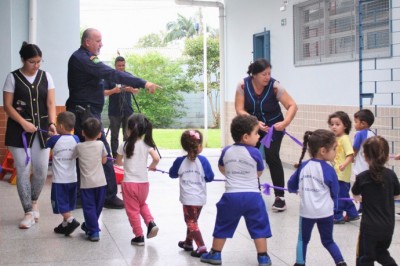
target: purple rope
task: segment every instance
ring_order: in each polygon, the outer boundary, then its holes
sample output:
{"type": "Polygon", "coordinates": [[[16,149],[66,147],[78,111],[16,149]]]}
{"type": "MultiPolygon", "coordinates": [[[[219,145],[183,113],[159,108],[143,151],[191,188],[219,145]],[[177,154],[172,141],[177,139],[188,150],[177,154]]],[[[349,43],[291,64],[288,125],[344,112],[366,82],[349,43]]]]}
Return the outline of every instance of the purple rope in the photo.
{"type": "Polygon", "coordinates": [[[169,172],[158,169],[153,170],[156,171],[166,174],[169,174],[169,172]]]}
{"type": "Polygon", "coordinates": [[[294,136],[290,134],[285,130],[284,129],[284,133],[288,136],[296,143],[301,147],[303,148],[303,143],[296,138],[294,136]]]}
{"type": "MultiPolygon", "coordinates": [[[[153,170],[156,171],[160,172],[164,174],[169,174],[169,172],[167,171],[162,170],[158,169],[153,170]]],[[[215,179],[212,181],[226,181],[226,179],[215,179]]],[[[108,159],[112,160],[111,159],[115,160],[115,159],[108,157],[106,158],[108,159]]],[[[122,168],[121,170],[123,170],[122,168]]]]}
{"type": "MultiPolygon", "coordinates": [[[[264,189],[263,192],[265,195],[270,195],[270,190],[271,188],[281,190],[287,190],[289,189],[280,187],[276,186],[273,186],[267,183],[261,185],[263,188],[264,189]]],[[[347,201],[352,201],[355,199],[349,198],[338,198],[338,200],[347,201]]]]}
{"type": "MultiPolygon", "coordinates": [[[[22,139],[25,152],[26,156],[25,164],[26,166],[29,162],[31,158],[30,157],[28,154],[28,145],[26,136],[27,132],[25,131],[23,132],[22,133],[22,139]]],[[[33,133],[32,134],[36,133],[38,131],[44,132],[46,133],[49,131],[45,130],[42,129],[38,128],[37,128],[37,131],[33,133]]]]}
{"type": "Polygon", "coordinates": [[[266,135],[264,136],[260,142],[267,148],[270,148],[270,144],[272,140],[273,130],[273,126],[271,126],[268,131],[266,135]]]}
{"type": "MultiPolygon", "coordinates": [[[[159,171],[159,172],[168,174],[170,173],[162,170],[156,169],[153,171],[159,171]]],[[[108,161],[109,160],[115,161],[116,159],[112,157],[107,157],[108,161]]],[[[122,168],[119,169],[124,170],[122,168]]]]}
{"type": "Polygon", "coordinates": [[[338,200],[347,201],[352,201],[355,199],[349,198],[338,198],[338,200]]]}
{"type": "MultiPolygon", "coordinates": [[[[266,135],[262,138],[260,142],[267,148],[270,148],[271,140],[272,142],[272,137],[274,129],[274,125],[272,125],[269,129],[266,135]]],[[[283,133],[290,137],[292,140],[300,146],[303,147],[303,143],[296,138],[290,134],[285,130],[284,129],[283,133]]]]}
{"type": "Polygon", "coordinates": [[[271,188],[279,190],[288,190],[287,188],[283,188],[278,186],[274,186],[267,183],[262,184],[261,185],[263,188],[263,193],[266,195],[270,195],[270,190],[271,188]]]}
{"type": "MultiPolygon", "coordinates": [[[[153,170],[156,171],[163,173],[168,174],[169,174],[169,172],[158,169],[153,170]]],[[[114,161],[117,160],[111,157],[107,157],[108,160],[112,160],[114,161]]],[[[119,167],[120,166],[116,166],[121,170],[125,170],[124,169],[119,167]]],[[[149,168],[148,166],[147,168],[149,168]]]]}

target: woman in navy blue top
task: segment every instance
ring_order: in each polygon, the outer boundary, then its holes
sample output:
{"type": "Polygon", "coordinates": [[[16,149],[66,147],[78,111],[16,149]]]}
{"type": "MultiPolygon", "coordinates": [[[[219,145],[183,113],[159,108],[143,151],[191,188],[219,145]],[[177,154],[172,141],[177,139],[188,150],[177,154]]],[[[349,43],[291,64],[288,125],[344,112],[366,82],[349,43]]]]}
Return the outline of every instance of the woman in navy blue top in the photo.
{"type": "MultiPolygon", "coordinates": [[[[248,114],[256,116],[259,121],[259,127],[260,141],[265,135],[271,126],[274,126],[274,131],[270,148],[264,148],[265,160],[269,167],[272,180],[274,186],[284,187],[285,185],[283,168],[279,153],[284,130],[292,121],[298,109],[296,103],[279,82],[271,77],[271,64],[266,60],[261,58],[256,60],[249,65],[247,72],[249,76],[245,78],[238,84],[235,99],[235,107],[237,114],[248,114]],[[284,118],[279,103],[283,105],[287,111],[284,118]]],[[[271,209],[278,211],[284,211],[286,208],[284,197],[284,190],[275,190],[275,201],[271,209]]],[[[257,147],[260,147],[260,142],[258,142],[257,147]]]]}

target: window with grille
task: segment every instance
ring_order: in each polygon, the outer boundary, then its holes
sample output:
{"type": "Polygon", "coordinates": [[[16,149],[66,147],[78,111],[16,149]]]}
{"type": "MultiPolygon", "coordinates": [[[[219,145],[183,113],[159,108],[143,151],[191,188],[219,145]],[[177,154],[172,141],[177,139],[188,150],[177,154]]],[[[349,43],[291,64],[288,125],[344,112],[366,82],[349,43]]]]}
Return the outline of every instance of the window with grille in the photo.
{"type": "Polygon", "coordinates": [[[361,44],[363,48],[362,53],[362,58],[374,58],[387,57],[391,56],[390,41],[390,15],[389,0],[367,0],[363,1],[347,0],[312,0],[294,5],[294,34],[295,66],[308,65],[347,61],[358,60],[360,39],[362,40],[361,44]],[[359,31],[360,27],[362,31],[362,38],[360,38],[359,31]],[[361,21],[359,17],[359,10],[361,13],[361,21]]]}

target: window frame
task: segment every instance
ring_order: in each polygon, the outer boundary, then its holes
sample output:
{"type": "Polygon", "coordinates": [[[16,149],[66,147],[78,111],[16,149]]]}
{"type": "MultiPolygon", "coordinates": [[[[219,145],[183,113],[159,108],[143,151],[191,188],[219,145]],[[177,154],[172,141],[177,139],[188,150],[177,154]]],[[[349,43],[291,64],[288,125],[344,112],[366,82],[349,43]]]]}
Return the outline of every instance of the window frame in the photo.
{"type": "Polygon", "coordinates": [[[390,0],[378,0],[362,3],[360,10],[358,5],[359,1],[349,0],[310,0],[294,5],[293,6],[293,19],[294,23],[293,27],[294,35],[294,62],[295,66],[323,64],[358,60],[360,56],[359,41],[360,41],[359,30],[359,13],[360,11],[364,14],[362,18],[363,45],[362,56],[364,59],[373,58],[383,58],[392,56],[391,43],[391,17],[390,0]]]}

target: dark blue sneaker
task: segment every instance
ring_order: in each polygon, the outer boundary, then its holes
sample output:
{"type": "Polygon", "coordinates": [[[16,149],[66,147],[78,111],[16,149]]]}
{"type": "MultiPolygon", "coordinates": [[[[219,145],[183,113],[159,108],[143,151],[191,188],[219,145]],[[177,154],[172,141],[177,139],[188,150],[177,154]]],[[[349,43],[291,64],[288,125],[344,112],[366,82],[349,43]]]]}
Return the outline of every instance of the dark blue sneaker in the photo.
{"type": "Polygon", "coordinates": [[[342,217],[343,218],[335,219],[334,220],[334,224],[345,224],[346,222],[344,218],[342,217]]]}
{"type": "Polygon", "coordinates": [[[93,233],[88,235],[88,239],[93,242],[96,242],[100,240],[99,233],[100,232],[95,232],[93,233]]]}
{"type": "Polygon", "coordinates": [[[258,256],[258,260],[259,266],[268,266],[272,265],[270,257],[267,255],[263,255],[265,256],[258,256]]]}
{"type": "Polygon", "coordinates": [[[203,262],[215,265],[222,265],[221,254],[222,253],[218,252],[211,251],[207,253],[201,255],[200,260],[202,262],[203,262]]]}
{"type": "Polygon", "coordinates": [[[81,225],[81,229],[85,232],[85,235],[88,235],[88,230],[84,221],[81,225]]]}

